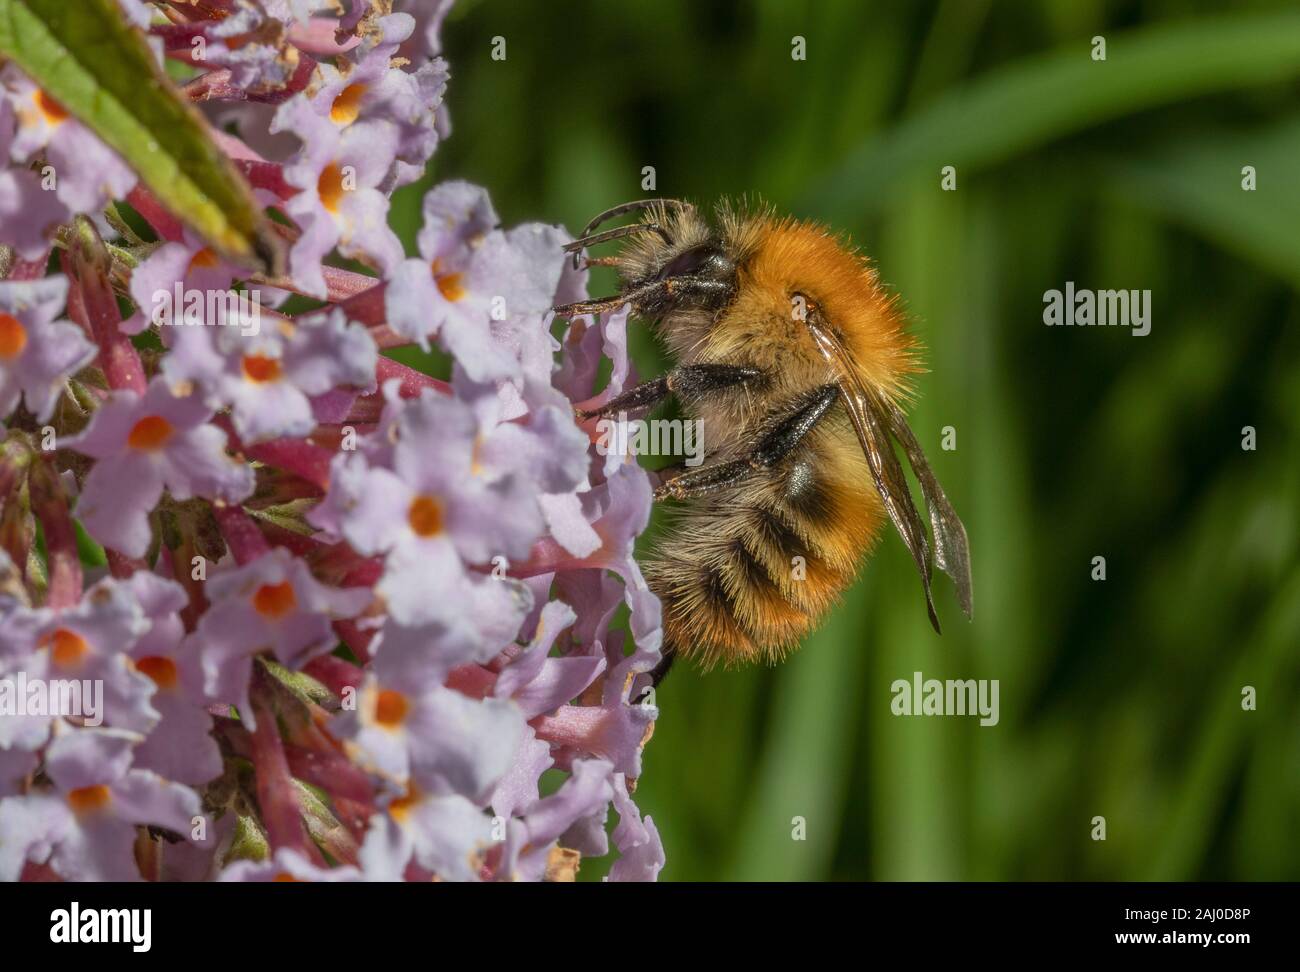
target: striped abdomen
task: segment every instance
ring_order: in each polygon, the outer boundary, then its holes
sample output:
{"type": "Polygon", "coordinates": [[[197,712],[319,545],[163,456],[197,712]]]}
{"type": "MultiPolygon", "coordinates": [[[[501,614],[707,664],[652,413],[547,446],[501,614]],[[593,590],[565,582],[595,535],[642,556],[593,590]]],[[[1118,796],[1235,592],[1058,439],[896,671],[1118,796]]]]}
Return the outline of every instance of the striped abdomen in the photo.
{"type": "Polygon", "coordinates": [[[860,560],[877,531],[883,514],[853,432],[843,422],[831,421],[815,431],[786,461],[752,481],[682,505],[668,535],[645,566],[647,581],[663,603],[665,647],[705,666],[776,660],[795,647],[853,580],[860,560]]]}

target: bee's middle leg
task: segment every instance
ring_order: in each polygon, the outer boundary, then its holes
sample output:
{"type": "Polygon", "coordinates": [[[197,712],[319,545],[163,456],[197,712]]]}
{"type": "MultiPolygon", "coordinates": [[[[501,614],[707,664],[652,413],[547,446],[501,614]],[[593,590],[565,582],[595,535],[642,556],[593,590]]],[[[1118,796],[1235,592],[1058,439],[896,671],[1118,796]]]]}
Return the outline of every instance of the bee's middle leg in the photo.
{"type": "Polygon", "coordinates": [[[673,393],[686,398],[699,398],[720,390],[760,379],[764,373],[752,367],[721,364],[697,364],[678,367],[664,375],[642,383],[616,396],[597,409],[579,410],[578,415],[584,420],[655,405],[673,393]]]}

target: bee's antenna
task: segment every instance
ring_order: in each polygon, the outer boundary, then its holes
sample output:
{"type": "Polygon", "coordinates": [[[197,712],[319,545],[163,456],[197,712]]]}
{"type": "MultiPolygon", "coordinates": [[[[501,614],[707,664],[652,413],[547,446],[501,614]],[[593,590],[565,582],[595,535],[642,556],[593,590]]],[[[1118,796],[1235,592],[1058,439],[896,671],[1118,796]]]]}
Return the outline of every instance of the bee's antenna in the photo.
{"type": "Polygon", "coordinates": [[[597,215],[585,226],[580,237],[564,247],[564,251],[574,253],[574,268],[578,267],[582,250],[589,246],[641,232],[657,232],[666,242],[670,242],[667,232],[656,222],[636,223],[592,235],[594,230],[603,223],[629,212],[665,206],[672,206],[680,209],[695,210],[691,203],[682,200],[663,198],[652,198],[628,202],[611,208],[597,215]]]}
{"type": "Polygon", "coordinates": [[[586,235],[565,245],[562,250],[574,253],[574,265],[576,269],[581,253],[586,247],[611,240],[621,238],[643,232],[658,232],[668,243],[669,239],[665,230],[656,223],[635,223],[591,235],[586,235]]]}
{"type": "Polygon", "coordinates": [[[609,220],[631,211],[649,209],[658,206],[673,206],[684,209],[695,209],[691,203],[681,200],[665,198],[650,198],[625,203],[611,208],[594,217],[586,226],[581,235],[585,237],[593,231],[596,227],[609,220]]]}

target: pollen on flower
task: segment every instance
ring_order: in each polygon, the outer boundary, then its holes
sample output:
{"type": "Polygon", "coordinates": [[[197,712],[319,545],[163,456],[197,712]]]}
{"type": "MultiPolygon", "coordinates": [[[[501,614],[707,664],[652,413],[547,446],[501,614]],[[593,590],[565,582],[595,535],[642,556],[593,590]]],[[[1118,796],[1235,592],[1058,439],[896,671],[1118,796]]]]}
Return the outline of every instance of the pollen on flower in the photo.
{"type": "Polygon", "coordinates": [[[386,728],[395,729],[403,723],[409,710],[409,704],[405,696],[396,690],[384,689],[379,692],[376,700],[375,721],[386,728]]]}
{"type": "Polygon", "coordinates": [[[66,798],[69,805],[78,815],[91,813],[104,809],[111,801],[111,791],[107,785],[99,784],[74,789],[67,793],[66,798]]]}
{"type": "Polygon", "coordinates": [[[443,526],[443,513],[441,503],[434,497],[427,495],[419,495],[412,501],[408,510],[408,521],[411,528],[417,536],[427,538],[435,536],[442,532],[443,526]]]}
{"type": "Polygon", "coordinates": [[[281,871],[276,874],[273,879],[273,882],[278,883],[298,883],[299,879],[287,872],[281,871]]]}
{"type": "Polygon", "coordinates": [[[467,292],[463,284],[463,274],[458,272],[444,273],[442,269],[440,260],[435,259],[432,263],[431,267],[435,282],[442,296],[449,301],[454,302],[460,301],[466,296],[467,292]]]}
{"type": "Polygon", "coordinates": [[[482,461],[482,452],[484,439],[481,433],[475,436],[471,453],[471,474],[475,476],[479,476],[483,474],[485,468],[482,461]]]}
{"type": "Polygon", "coordinates": [[[254,382],[261,383],[271,382],[280,379],[282,372],[280,361],[276,358],[257,355],[245,355],[242,360],[242,367],[245,377],[254,382]]]}
{"type": "Polygon", "coordinates": [[[413,783],[403,796],[395,799],[388,805],[388,813],[398,822],[404,824],[413,808],[420,802],[420,795],[413,783]]]}
{"type": "Polygon", "coordinates": [[[144,451],[151,451],[159,449],[170,439],[174,432],[173,426],[166,419],[156,415],[151,415],[138,420],[132,428],[127,439],[127,444],[132,448],[144,451]]]}
{"type": "Polygon", "coordinates": [[[331,213],[337,212],[342,200],[344,192],[344,180],[342,167],[336,163],[331,163],[324,168],[318,180],[317,192],[322,204],[331,213]]]}
{"type": "Polygon", "coordinates": [[[35,103],[47,122],[52,126],[60,124],[70,116],[67,110],[58,102],[41,89],[37,89],[34,96],[35,103]]]}
{"type": "Polygon", "coordinates": [[[219,259],[214,251],[208,247],[203,247],[195,253],[190,262],[188,269],[191,271],[197,268],[212,268],[218,265],[219,259]]]}
{"type": "Polygon", "coordinates": [[[17,357],[26,347],[28,340],[27,332],[21,322],[11,315],[0,313],[0,360],[11,360],[17,357]]]}
{"type": "Polygon", "coordinates": [[[89,646],[85,639],[75,632],[64,628],[59,628],[46,637],[46,645],[50,652],[50,656],[56,665],[62,668],[70,668],[78,665],[89,651],[89,646]]]}
{"type": "Polygon", "coordinates": [[[172,659],[162,656],[151,656],[138,660],[135,664],[136,669],[151,679],[159,688],[168,689],[175,687],[178,680],[178,672],[176,664],[172,659]]]}
{"type": "Polygon", "coordinates": [[[369,86],[364,83],[358,82],[347,87],[336,97],[332,105],[330,115],[332,121],[341,126],[350,125],[360,114],[361,102],[369,86]]]}
{"type": "Polygon", "coordinates": [[[254,608],[262,616],[269,619],[279,619],[293,611],[296,606],[296,596],[291,582],[285,581],[278,584],[269,584],[259,587],[253,597],[254,608]]]}

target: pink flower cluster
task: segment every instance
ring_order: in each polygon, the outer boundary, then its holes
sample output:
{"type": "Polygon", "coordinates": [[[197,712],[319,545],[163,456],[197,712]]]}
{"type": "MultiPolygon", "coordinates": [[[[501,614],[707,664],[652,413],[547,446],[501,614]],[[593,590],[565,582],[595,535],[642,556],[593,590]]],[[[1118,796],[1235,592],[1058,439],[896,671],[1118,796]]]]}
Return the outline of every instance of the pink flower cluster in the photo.
{"type": "Polygon", "coordinates": [[[163,206],[114,152],[11,65],[0,77],[0,880],[526,880],[571,878],[580,858],[618,852],[611,879],[654,879],[665,861],[656,830],[631,799],[656,708],[631,701],[659,656],[659,608],[631,554],[650,513],[651,483],[635,463],[605,463],[573,414],[630,382],[623,316],[574,322],[557,341],[550,307],[586,297],[586,274],[565,261],[563,228],[534,224],[503,230],[485,190],[460,181],[438,184],[425,195],[417,255],[407,256],[387,222],[391,192],[418,179],[448,126],[443,99],[449,76],[437,40],[447,1],[184,0],[150,5],[120,1],[157,53],[197,69],[182,91],[213,119],[212,136],[248,178],[261,204],[282,214],[288,273],[273,279],[225,262],[163,206]],[[382,353],[406,345],[440,348],[453,361],[450,381],[438,381],[382,353]],[[184,311],[159,312],[174,294],[233,296],[184,311]],[[612,359],[612,378],[597,392],[602,359],[612,359]],[[342,269],[340,257],[361,262],[371,273],[342,269]],[[613,620],[626,604],[630,639],[613,620]],[[123,220],[123,201],[145,222],[123,220]]]}

